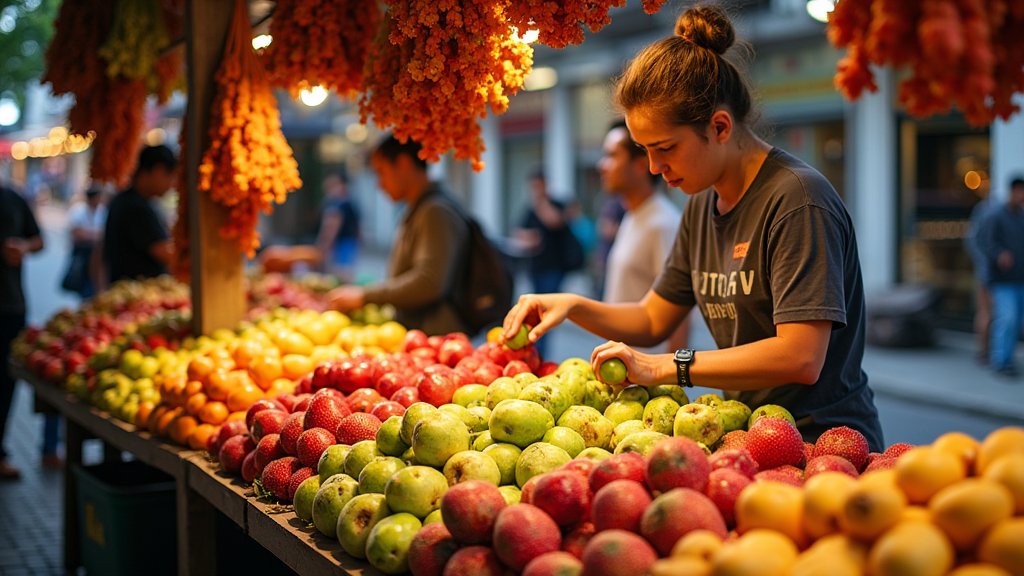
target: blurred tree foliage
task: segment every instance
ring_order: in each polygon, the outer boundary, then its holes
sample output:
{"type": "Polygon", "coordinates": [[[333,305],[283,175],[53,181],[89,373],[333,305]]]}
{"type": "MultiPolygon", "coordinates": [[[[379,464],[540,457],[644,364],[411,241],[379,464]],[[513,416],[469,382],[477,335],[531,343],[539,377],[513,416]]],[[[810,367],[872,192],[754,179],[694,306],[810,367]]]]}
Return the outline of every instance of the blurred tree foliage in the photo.
{"type": "Polygon", "coordinates": [[[13,97],[23,109],[25,100],[26,86],[41,76],[45,66],[45,53],[53,34],[53,24],[62,0],[0,0],[0,96],[13,97]]]}

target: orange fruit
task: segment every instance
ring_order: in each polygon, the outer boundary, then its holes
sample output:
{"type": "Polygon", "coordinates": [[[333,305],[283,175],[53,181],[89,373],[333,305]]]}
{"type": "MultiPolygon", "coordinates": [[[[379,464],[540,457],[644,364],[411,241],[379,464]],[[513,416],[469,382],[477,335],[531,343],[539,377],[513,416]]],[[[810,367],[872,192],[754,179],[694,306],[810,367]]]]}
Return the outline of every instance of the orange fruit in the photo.
{"type": "Polygon", "coordinates": [[[962,456],[929,446],[913,448],[899,457],[894,468],[898,485],[906,495],[909,502],[913,504],[924,504],[935,494],[946,487],[966,478],[967,470],[962,456]]]}
{"type": "Polygon", "coordinates": [[[195,417],[187,414],[182,414],[172,420],[168,427],[167,433],[175,443],[183,446],[187,445],[189,437],[199,424],[195,417]]]}
{"type": "Polygon", "coordinates": [[[167,437],[171,423],[183,413],[184,409],[180,407],[174,407],[163,413],[158,419],[156,423],[156,428],[152,431],[158,436],[163,437],[167,437]]]}
{"type": "Polygon", "coordinates": [[[187,412],[192,415],[198,415],[202,409],[207,403],[207,398],[205,394],[201,392],[188,397],[185,406],[187,412]]]}
{"type": "Polygon", "coordinates": [[[307,375],[313,370],[314,366],[310,357],[294,354],[289,354],[282,357],[281,362],[284,377],[294,381],[307,375]]]}
{"type": "Polygon", "coordinates": [[[242,368],[248,368],[253,360],[263,355],[263,348],[261,344],[253,340],[248,340],[244,339],[236,341],[233,352],[233,359],[237,367],[242,368]]]}
{"type": "Polygon", "coordinates": [[[976,470],[979,475],[983,475],[990,464],[1001,457],[1011,453],[1024,454],[1024,427],[1004,427],[989,434],[982,443],[976,462],[976,470]]]}
{"type": "Polygon", "coordinates": [[[190,397],[203,391],[203,382],[196,380],[188,380],[185,386],[184,392],[187,397],[190,397]]]}
{"type": "Polygon", "coordinates": [[[238,420],[245,420],[247,412],[243,410],[244,411],[238,411],[232,412],[228,415],[227,422],[238,420]]]}
{"type": "Polygon", "coordinates": [[[949,432],[939,436],[933,443],[931,447],[951,453],[960,457],[968,470],[973,469],[974,463],[981,445],[976,439],[962,432],[949,432]]]}
{"type": "Polygon", "coordinates": [[[155,403],[146,401],[144,402],[140,402],[138,410],[136,414],[135,424],[138,429],[146,429],[149,417],[155,407],[155,403]]]}
{"type": "Polygon", "coordinates": [[[275,398],[282,394],[289,394],[294,393],[295,387],[295,383],[291,380],[284,378],[277,378],[268,389],[264,391],[264,396],[267,398],[275,398]]]}
{"type": "Polygon", "coordinates": [[[209,437],[218,431],[218,427],[208,423],[201,423],[193,429],[188,438],[188,446],[193,449],[198,450],[202,450],[206,448],[209,437]]]}
{"type": "Polygon", "coordinates": [[[281,377],[283,373],[283,368],[281,359],[269,354],[265,354],[252,359],[249,369],[253,379],[260,388],[266,390],[276,378],[281,377]]]}
{"type": "Polygon", "coordinates": [[[187,369],[187,379],[204,381],[213,371],[215,367],[215,362],[210,356],[202,355],[197,355],[192,358],[189,363],[187,369]]]}
{"type": "Polygon", "coordinates": [[[264,397],[263,391],[257,386],[251,383],[242,383],[229,394],[227,400],[227,408],[232,411],[245,411],[250,407],[258,400],[264,397]]]}
{"type": "Polygon", "coordinates": [[[161,395],[164,401],[173,406],[184,406],[187,400],[185,394],[185,390],[187,385],[186,381],[176,380],[170,383],[167,387],[167,392],[161,395]]]}
{"type": "Polygon", "coordinates": [[[228,417],[229,411],[227,405],[223,402],[217,401],[205,402],[201,410],[197,414],[201,422],[212,425],[221,425],[228,417]]]}
{"type": "Polygon", "coordinates": [[[171,409],[166,403],[160,402],[150,413],[143,428],[154,434],[157,427],[157,424],[164,414],[171,409]]]}
{"type": "Polygon", "coordinates": [[[218,370],[211,373],[204,387],[204,391],[209,399],[221,401],[226,400],[228,395],[232,389],[232,385],[228,372],[222,370],[218,370]]]}

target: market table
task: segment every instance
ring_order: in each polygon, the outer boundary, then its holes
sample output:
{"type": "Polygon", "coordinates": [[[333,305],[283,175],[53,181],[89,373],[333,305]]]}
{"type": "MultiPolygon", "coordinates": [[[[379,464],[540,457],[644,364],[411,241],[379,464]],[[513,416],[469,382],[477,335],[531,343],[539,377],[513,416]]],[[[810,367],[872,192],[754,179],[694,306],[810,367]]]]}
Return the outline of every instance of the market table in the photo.
{"type": "MultiPolygon", "coordinates": [[[[118,450],[132,453],[136,459],[169,475],[175,480],[178,545],[178,573],[183,576],[213,575],[217,573],[216,513],[222,513],[252,539],[264,547],[301,576],[338,575],[370,576],[378,574],[369,564],[346,555],[335,540],[328,538],[285,511],[291,508],[259,501],[251,488],[236,478],[223,473],[204,451],[191,450],[169,444],[80,401],[54,384],[41,380],[17,364],[11,364],[12,375],[31,384],[38,397],[63,415],[66,420],[66,450],[68,467],[82,464],[82,442],[91,437],[98,438],[118,450]]],[[[64,508],[64,562],[66,569],[73,572],[83,563],[79,542],[78,502],[74,474],[65,473],[64,508]]]]}

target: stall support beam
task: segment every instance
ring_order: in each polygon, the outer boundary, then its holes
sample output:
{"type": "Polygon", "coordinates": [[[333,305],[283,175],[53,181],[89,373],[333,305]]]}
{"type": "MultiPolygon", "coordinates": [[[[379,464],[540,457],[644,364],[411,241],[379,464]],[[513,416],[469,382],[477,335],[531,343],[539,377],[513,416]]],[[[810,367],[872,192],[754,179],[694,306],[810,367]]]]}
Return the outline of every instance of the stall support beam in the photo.
{"type": "Polygon", "coordinates": [[[188,0],[186,20],[188,99],[185,164],[188,188],[193,329],[196,334],[209,334],[219,328],[234,328],[243,318],[246,305],[244,278],[244,264],[237,242],[222,238],[219,232],[228,212],[198,190],[199,165],[202,153],[209,144],[208,131],[212,100],[216,91],[215,77],[230,27],[234,4],[233,0],[188,0]]]}

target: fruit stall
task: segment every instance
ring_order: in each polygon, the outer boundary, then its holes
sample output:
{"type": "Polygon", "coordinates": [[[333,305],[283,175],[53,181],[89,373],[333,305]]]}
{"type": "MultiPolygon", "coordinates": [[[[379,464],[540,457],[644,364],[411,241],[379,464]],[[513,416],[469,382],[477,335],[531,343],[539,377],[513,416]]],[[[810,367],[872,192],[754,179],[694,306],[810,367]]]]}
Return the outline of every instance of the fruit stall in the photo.
{"type": "MultiPolygon", "coordinates": [[[[874,453],[861,433],[845,426],[828,430],[814,443],[805,442],[784,406],[750,406],[712,394],[691,398],[683,386],[629,386],[620,366],[593,367],[581,358],[546,360],[520,336],[502,345],[495,330],[477,345],[464,333],[430,336],[392,321],[388,310],[369,306],[347,315],[323,309],[328,280],[297,281],[274,275],[246,276],[242,258],[260,245],[255,220],[302,183],[280,126],[272,87],[293,91],[317,84],[357,98],[363,118],[420,141],[431,160],[449,151],[481,168],[480,115],[502,112],[530,69],[532,49],[512,32],[535,28],[541,41],[556,48],[583,41],[585,28],[599,30],[622,0],[561,2],[278,0],[270,28],[276,42],[258,55],[252,48],[248,2],[96,0],[63,3],[47,73],[57,93],[75,93],[71,130],[96,132],[93,178],[122,184],[132,169],[123,151],[136,144],[146,94],[165,95],[184,75],[189,96],[175,240],[182,281],[167,278],[120,283],[87,304],[25,331],[14,344],[14,371],[66,417],[68,465],[82,464],[82,441],[91,436],[168,475],[174,481],[178,574],[217,574],[216,519],[220,514],[298,574],[622,574],[1024,574],[1024,428],[1006,428],[977,439],[952,431],[926,447],[896,444],[874,453]]],[[[876,11],[841,1],[829,30],[834,42],[852,49],[836,81],[850,94],[871,86],[869,62],[903,64],[934,56],[932,48],[878,53],[894,30],[891,19],[927,19],[932,30],[934,16],[876,0],[876,11]]],[[[65,566],[74,572],[83,562],[76,477],[65,474],[65,566]]],[[[1001,94],[971,101],[944,80],[911,82],[950,89],[929,97],[973,110],[979,119],[1011,112],[1001,94]]],[[[1017,9],[985,23],[994,39],[1024,19],[1017,9]]],[[[1015,59],[1019,53],[996,50],[987,80],[1015,59]]],[[[663,1],[643,0],[645,10],[656,11],[663,1]]]]}

